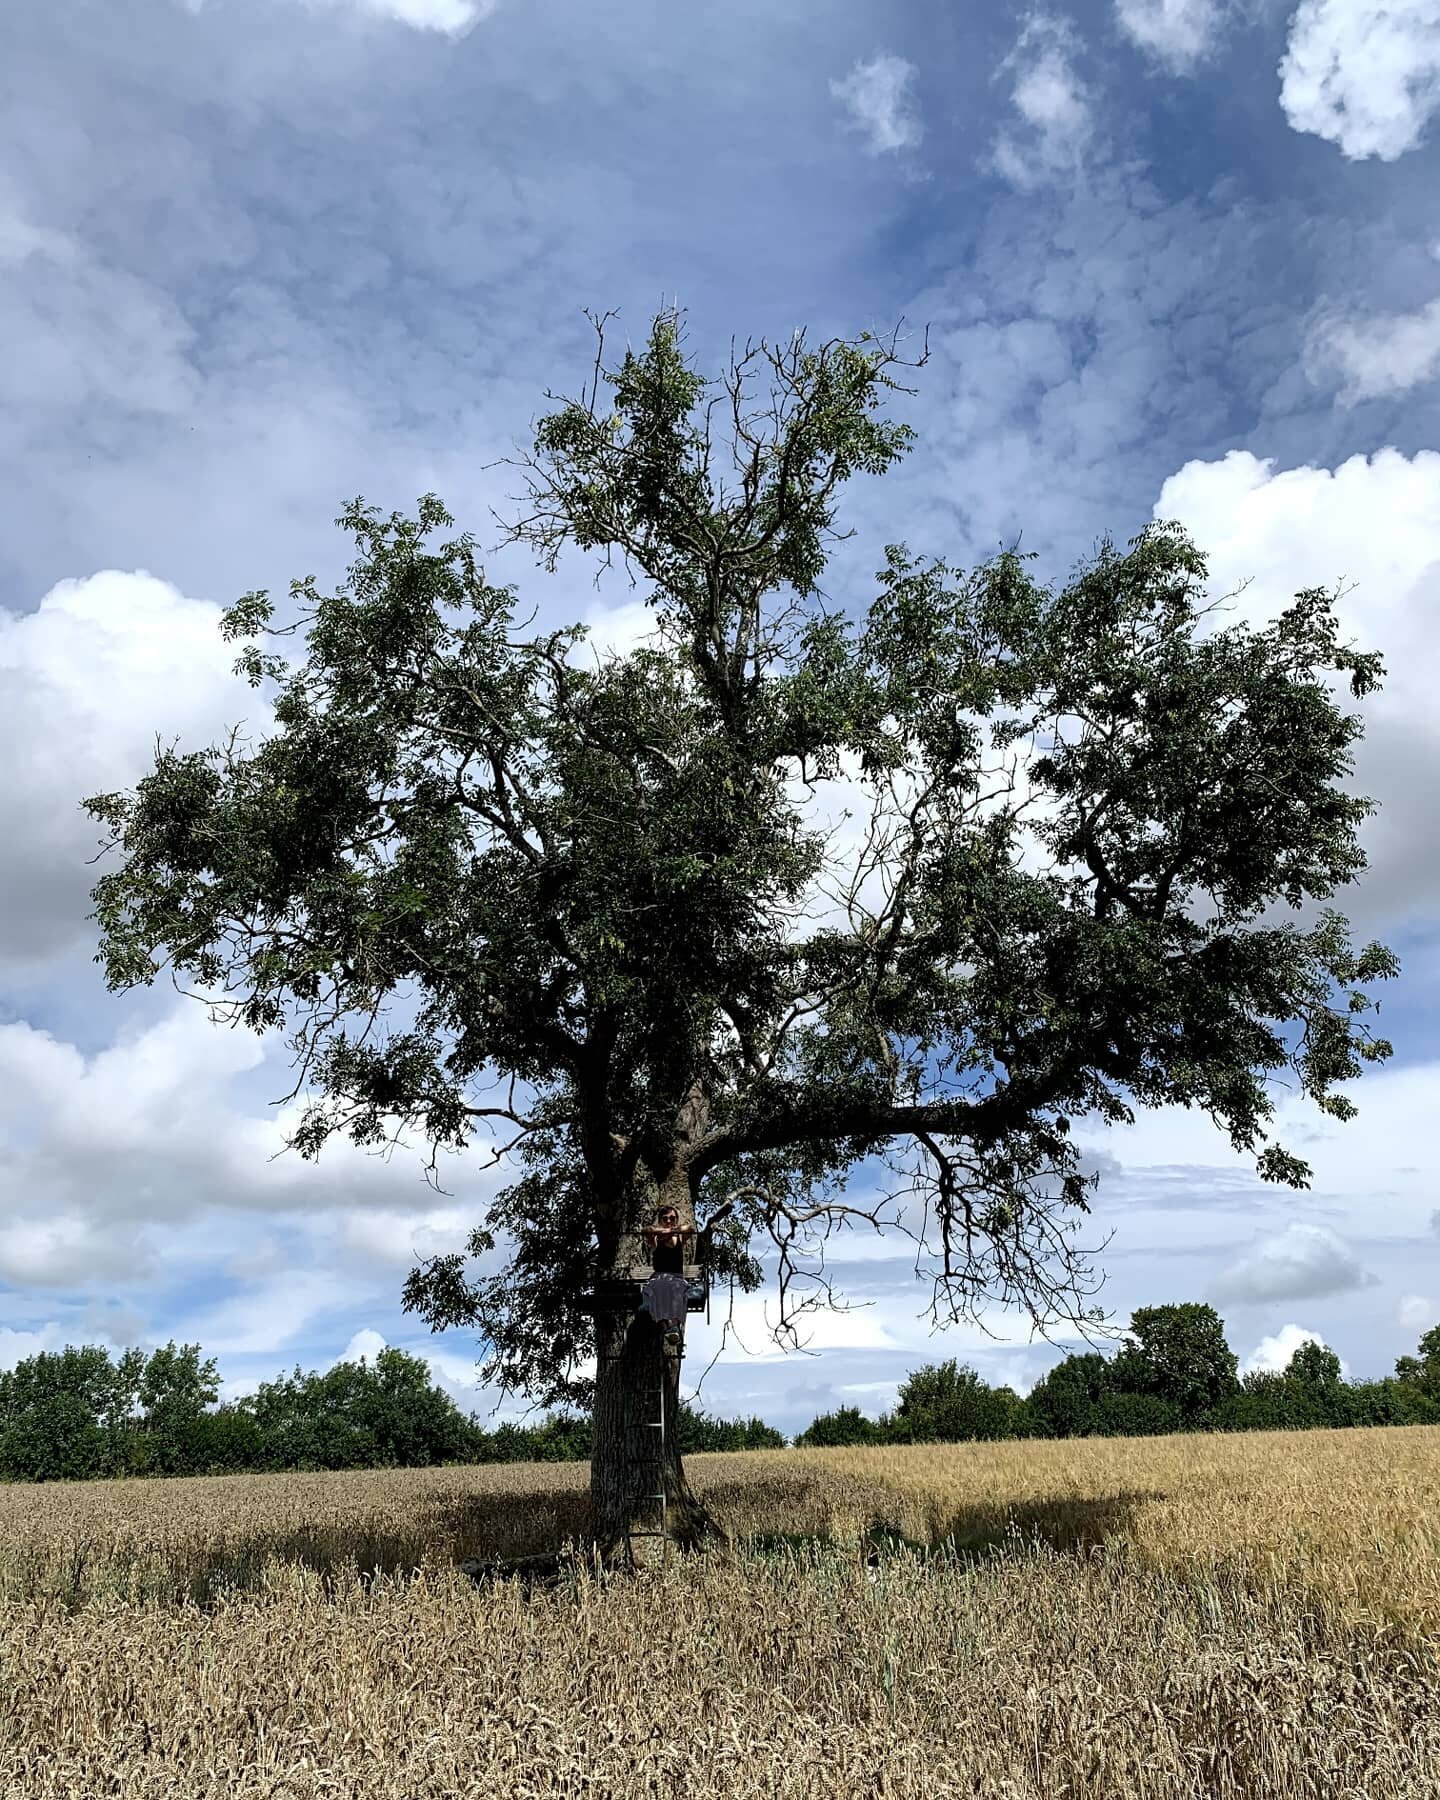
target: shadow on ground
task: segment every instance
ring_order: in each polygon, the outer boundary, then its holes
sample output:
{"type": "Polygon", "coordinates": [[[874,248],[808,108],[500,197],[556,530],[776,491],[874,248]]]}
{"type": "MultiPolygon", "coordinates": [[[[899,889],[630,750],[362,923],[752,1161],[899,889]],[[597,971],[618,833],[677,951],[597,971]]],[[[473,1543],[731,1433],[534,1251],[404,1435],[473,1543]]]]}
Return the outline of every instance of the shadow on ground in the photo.
{"type": "MultiPolygon", "coordinates": [[[[951,1514],[923,1538],[910,1537],[885,1516],[873,1517],[855,1543],[857,1551],[871,1566],[893,1556],[978,1563],[1030,1554],[1037,1545],[1062,1553],[1083,1552],[1129,1536],[1138,1510],[1165,1495],[1157,1491],[1136,1490],[1081,1500],[1070,1497],[1046,1498],[1009,1507],[1000,1515],[993,1506],[964,1509],[951,1514]]],[[[832,1533],[814,1531],[746,1534],[740,1541],[758,1555],[788,1554],[834,1544],[832,1533]]]]}
{"type": "MultiPolygon", "coordinates": [[[[413,1574],[423,1559],[458,1567],[477,1581],[518,1578],[527,1589],[563,1581],[583,1559],[590,1534],[590,1499],[584,1488],[536,1493],[419,1493],[403,1525],[380,1529],[335,1525],[260,1531],[190,1554],[180,1566],[82,1567],[14,1574],[20,1587],[42,1585],[73,1606],[102,1591],[188,1602],[209,1610],[224,1593],[259,1589],[270,1561],[314,1571],[330,1596],[358,1583],[368,1588],[378,1574],[400,1578],[413,1574]]],[[[1063,1553],[1083,1551],[1129,1535],[1138,1509],[1163,1495],[1138,1489],[1084,1500],[1058,1495],[1009,1506],[992,1503],[945,1514],[932,1509],[917,1531],[914,1510],[898,1495],[892,1508],[883,1495],[852,1495],[849,1515],[864,1522],[842,1534],[826,1523],[823,1491],[779,1480],[705,1484],[703,1499],[723,1525],[733,1548],[742,1554],[782,1559],[850,1549],[871,1565],[899,1556],[980,1562],[1029,1554],[1038,1544],[1063,1553]],[[791,1520],[786,1531],[764,1529],[765,1520],[791,1520]]]]}

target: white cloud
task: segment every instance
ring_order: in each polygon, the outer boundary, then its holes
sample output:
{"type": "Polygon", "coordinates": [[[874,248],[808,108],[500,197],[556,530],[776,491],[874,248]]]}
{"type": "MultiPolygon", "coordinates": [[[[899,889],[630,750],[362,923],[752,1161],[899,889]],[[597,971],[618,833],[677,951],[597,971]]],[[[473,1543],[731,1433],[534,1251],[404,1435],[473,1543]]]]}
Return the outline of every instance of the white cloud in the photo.
{"type": "Polygon", "coordinates": [[[571,646],[567,658],[577,666],[589,668],[601,664],[610,656],[625,657],[642,645],[654,642],[658,648],[658,625],[654,606],[644,599],[632,599],[616,605],[593,605],[581,616],[589,634],[571,646]]]}
{"type": "MultiPolygon", "coordinates": [[[[399,1210],[421,1182],[420,1156],[387,1159],[337,1136],[314,1164],[279,1151],[300,1117],[300,1101],[257,1115],[246,1102],[246,1092],[272,1095],[293,1083],[276,1052],[281,1039],[212,1025],[204,1005],[181,998],[164,1017],[91,1055],[23,1022],[0,1025],[0,1182],[12,1197],[11,1216],[0,1238],[0,1267],[58,1267],[69,1257],[84,1261],[69,1220],[88,1219],[105,1264],[137,1254],[144,1238],[125,1243],[144,1224],[195,1220],[213,1209],[280,1214],[303,1207],[312,1226],[366,1263],[401,1264],[415,1244],[437,1248],[500,1179],[476,1172],[477,1156],[457,1155],[444,1177],[460,1195],[454,1206],[415,1214],[399,1210]],[[369,1233],[355,1221],[367,1205],[381,1208],[381,1222],[369,1233]]],[[[277,1245],[263,1241],[240,1246],[235,1275],[264,1276],[285,1272],[286,1260],[277,1245]]]]}
{"type": "Polygon", "coordinates": [[[1115,0],[1116,21],[1124,35],[1173,73],[1186,73],[1202,63],[1216,48],[1223,11],[1222,0],[1115,0]]]}
{"type": "MultiPolygon", "coordinates": [[[[477,1355],[466,1356],[442,1351],[427,1350],[424,1354],[435,1380],[453,1392],[457,1391],[471,1401],[480,1385],[477,1373],[477,1355]]],[[[593,1358],[588,1372],[593,1374],[593,1358]]]]}
{"type": "Polygon", "coordinates": [[[1337,369],[1346,380],[1338,398],[1345,407],[1371,397],[1402,394],[1440,374],[1440,299],[1435,299],[1415,312],[1361,317],[1334,314],[1319,316],[1308,333],[1306,347],[1307,368],[1313,380],[1327,369],[1337,369]]]}
{"type": "MultiPolygon", "coordinates": [[[[418,29],[433,30],[452,35],[463,34],[496,10],[496,0],[348,0],[363,12],[382,18],[387,18],[418,29]]],[[[336,0],[325,0],[331,5],[336,0]]]]}
{"type": "Polygon", "coordinates": [[[387,1346],[387,1341],[383,1335],[372,1328],[365,1327],[358,1330],[352,1335],[344,1349],[335,1360],[336,1364],[354,1362],[367,1359],[373,1362],[387,1346]]]}
{"type": "Polygon", "coordinates": [[[175,419],[195,403],[202,383],[189,357],[196,335],[182,308],[162,287],[93,253],[77,238],[52,226],[34,224],[19,203],[0,192],[0,264],[10,270],[0,298],[0,324],[8,338],[24,345],[24,354],[7,356],[0,365],[0,399],[7,411],[43,415],[47,429],[68,410],[120,405],[143,417],[175,419]]]}
{"type": "MultiPolygon", "coordinates": [[[[1306,1142],[1300,1133],[1318,1119],[1312,1100],[1290,1087],[1271,1092],[1276,1114],[1266,1130],[1313,1165],[1313,1188],[1301,1196],[1262,1182],[1254,1170],[1252,1153],[1235,1150],[1201,1107],[1137,1108],[1133,1125],[1105,1127],[1105,1140],[1121,1159],[1128,1196],[1139,1204],[1155,1182],[1177,1183],[1194,1193],[1194,1211],[1181,1214],[1167,1203],[1157,1216],[1165,1248],[1201,1251],[1215,1243],[1219,1223],[1211,1203],[1217,1189],[1256,1210],[1258,1226],[1280,1231],[1296,1204],[1329,1209],[1322,1216],[1344,1232],[1372,1240],[1390,1236],[1397,1254],[1413,1261],[1413,1240],[1427,1230],[1434,1205],[1434,1181],[1428,1121],[1440,1105],[1440,1064],[1432,1061],[1367,1067],[1362,1077],[1337,1088],[1358,1102],[1358,1117],[1346,1123],[1326,1120],[1322,1138],[1306,1142]],[[1181,1226],[1195,1234],[1176,1243],[1181,1226]]],[[[1112,1173],[1103,1173],[1100,1197],[1114,1192],[1112,1173]]],[[[1076,1137],[1093,1161],[1089,1127],[1076,1137]]]]}
{"type": "MultiPolygon", "coordinates": [[[[949,1323],[938,1333],[929,1315],[931,1283],[914,1275],[914,1244],[896,1237],[868,1239],[874,1243],[874,1258],[884,1258],[891,1271],[900,1265],[905,1271],[898,1285],[883,1285],[873,1299],[865,1293],[866,1282],[876,1283],[876,1262],[857,1257],[841,1267],[826,1253],[826,1263],[838,1297],[850,1303],[845,1311],[820,1309],[803,1315],[795,1322],[800,1344],[811,1353],[844,1353],[868,1357],[903,1356],[908,1369],[953,1357],[973,1362],[988,1379],[997,1379],[996,1346],[1030,1346],[1037,1337],[1029,1315],[998,1305],[986,1310],[983,1324],[967,1320],[949,1323]]],[[[731,1315],[731,1328],[718,1364],[795,1362],[797,1352],[776,1344],[774,1332],[778,1319],[778,1302],[773,1290],[734,1295],[733,1315],[729,1295],[715,1296],[710,1332],[718,1345],[722,1320],[731,1315]]],[[[1056,1344],[1081,1341],[1076,1327],[1056,1325],[1049,1334],[1056,1344]]],[[[1002,1361],[1006,1380],[1014,1379],[1009,1356],[1002,1361]]],[[[690,1329],[697,1340],[703,1329],[697,1320],[690,1329]]],[[[793,1309],[801,1292],[792,1290],[788,1304],[793,1309]]],[[[710,1361],[697,1353],[697,1369],[710,1361]]],[[[1021,1367],[1033,1366],[1028,1356],[1021,1367]]]]}
{"type": "Polygon", "coordinates": [[[346,1212],[338,1217],[336,1237],[342,1247],[356,1253],[368,1265],[378,1269],[409,1269],[418,1260],[460,1249],[474,1221],[473,1208],[450,1206],[418,1212],[411,1210],[385,1209],[346,1212]]]}
{"type": "Polygon", "coordinates": [[[220,606],[188,597],[146,572],[109,570],[55,584],[34,611],[21,614],[0,608],[0,758],[10,773],[0,793],[0,841],[25,844],[25,855],[0,861],[0,956],[28,962],[67,948],[88,931],[89,890],[108,864],[91,864],[104,831],[79,805],[87,795],[131,787],[152,767],[157,737],[187,752],[217,741],[228,726],[246,719],[248,737],[261,736],[271,714],[261,694],[231,672],[236,650],[219,635],[220,606]]]}
{"type": "Polygon", "coordinates": [[[122,1278],[143,1280],[157,1267],[155,1246],[144,1232],[121,1222],[101,1226],[78,1210],[58,1216],[25,1217],[8,1220],[0,1229],[0,1278],[19,1286],[75,1286],[88,1281],[122,1278]]]}
{"type": "Polygon", "coordinates": [[[1018,132],[1007,128],[998,133],[992,148],[991,167],[1016,188],[1026,192],[1067,173],[1077,174],[1094,125],[1087,90],[1074,71],[1071,58],[1078,46],[1073,29],[1067,22],[1041,14],[1030,18],[1011,53],[1001,62],[994,79],[1013,73],[1012,103],[1023,126],[1018,132]]]}
{"type": "Polygon", "coordinates": [[[47,1323],[34,1330],[18,1330],[0,1325],[0,1370],[12,1370],[20,1362],[45,1352],[57,1351],[63,1347],[65,1336],[64,1328],[57,1323],[47,1323]]]}
{"type": "MultiPolygon", "coordinates": [[[[1217,462],[1190,462],[1164,483],[1153,513],[1182,521],[1210,562],[1209,594],[1218,599],[1249,580],[1248,588],[1204,621],[1207,630],[1242,621],[1256,628],[1271,622],[1302,588],[1345,588],[1334,610],[1341,640],[1384,654],[1383,687],[1357,703],[1344,678],[1329,677],[1339,703],[1364,721],[1365,736],[1352,750],[1355,767],[1344,786],[1379,802],[1359,833],[1371,866],[1353,886],[1338,891],[1333,900],[1360,931],[1385,929],[1408,917],[1430,918],[1440,874],[1440,839],[1435,830],[1432,796],[1440,779],[1440,719],[1432,699],[1440,680],[1440,645],[1429,624],[1440,605],[1440,452],[1421,449],[1411,458],[1389,447],[1370,456],[1356,455],[1333,470],[1308,466],[1284,471],[1246,451],[1233,451],[1217,462]]],[[[1278,902],[1275,917],[1297,918],[1278,902]]]]}
{"type": "Polygon", "coordinates": [[[79,254],[75,240],[56,230],[34,226],[9,207],[0,207],[0,265],[18,265],[31,256],[46,257],[58,262],[69,262],[79,254]]]}
{"type": "Polygon", "coordinates": [[[244,1281],[254,1280],[276,1273],[287,1265],[288,1258],[282,1245],[273,1235],[266,1233],[257,1238],[249,1233],[242,1247],[223,1263],[224,1272],[233,1279],[244,1281]]]}
{"type": "Polygon", "coordinates": [[[1301,588],[1343,582],[1350,588],[1335,609],[1345,635],[1358,634],[1363,646],[1387,651],[1386,700],[1402,694],[1429,713],[1432,687],[1428,667],[1412,680],[1413,660],[1434,640],[1428,624],[1440,596],[1440,451],[1420,450],[1410,459],[1388,446],[1369,456],[1355,454],[1334,470],[1309,466],[1277,471],[1273,459],[1233,450],[1217,462],[1191,461],[1164,482],[1153,517],[1180,519],[1207,557],[1212,597],[1248,581],[1248,589],[1205,623],[1216,630],[1241,618],[1257,626],[1271,622],[1301,588]]]}
{"type": "MultiPolygon", "coordinates": [[[[846,1311],[821,1310],[803,1316],[797,1323],[800,1346],[811,1351],[844,1350],[880,1351],[903,1348],[908,1320],[898,1316],[886,1319],[878,1305],[862,1303],[846,1311]]],[[[773,1336],[778,1319],[778,1305],[773,1299],[762,1294],[735,1295],[730,1339],[720,1361],[783,1361],[795,1352],[778,1347],[773,1336]]]]}
{"type": "Polygon", "coordinates": [[[1349,160],[1375,157],[1391,162],[1418,145],[1426,124],[1440,102],[1440,0],[1301,0],[1292,18],[1286,51],[1279,66],[1282,108],[1292,128],[1336,143],[1349,160]]]}
{"type": "Polygon", "coordinates": [[[207,1354],[222,1359],[231,1356],[267,1355],[294,1341],[319,1316],[354,1303],[354,1284],[324,1269],[291,1269],[217,1303],[199,1306],[175,1322],[174,1331],[177,1340],[199,1341],[207,1354]]]}
{"type": "Polygon", "coordinates": [[[1333,1230],[1323,1226],[1293,1223],[1281,1231],[1260,1238],[1217,1275],[1210,1290],[1220,1300],[1244,1304],[1260,1304],[1277,1300],[1317,1298],[1374,1285],[1375,1278],[1364,1269],[1353,1251],[1333,1230]]]}
{"type": "Polygon", "coordinates": [[[830,93],[846,107],[851,125],[866,135],[870,152],[875,155],[917,147],[922,138],[922,127],[911,87],[916,71],[914,65],[896,55],[883,54],[855,65],[845,80],[830,80],[830,93]]]}
{"type": "Polygon", "coordinates": [[[1435,1301],[1427,1297],[1415,1295],[1406,1295],[1400,1300],[1396,1314],[1397,1322],[1406,1329],[1416,1331],[1425,1331],[1440,1318],[1440,1310],[1435,1301]]]}
{"type": "Polygon", "coordinates": [[[131,1307],[92,1299],[82,1310],[79,1323],[84,1342],[91,1343],[98,1341],[118,1350],[146,1342],[147,1319],[131,1307]]]}
{"type": "MultiPolygon", "coordinates": [[[[1289,1322],[1273,1335],[1263,1338],[1241,1365],[1241,1374],[1262,1373],[1283,1373],[1297,1350],[1305,1343],[1323,1344],[1324,1340],[1319,1334],[1289,1322]]],[[[1348,1367],[1341,1359],[1342,1374],[1348,1376],[1348,1367]]]]}
{"type": "MultiPolygon", "coordinates": [[[[495,11],[498,0],[301,0],[311,12],[349,10],[367,16],[455,36],[461,35],[495,11]]],[[[194,16],[204,12],[207,0],[180,0],[185,10],[194,16]]]]}

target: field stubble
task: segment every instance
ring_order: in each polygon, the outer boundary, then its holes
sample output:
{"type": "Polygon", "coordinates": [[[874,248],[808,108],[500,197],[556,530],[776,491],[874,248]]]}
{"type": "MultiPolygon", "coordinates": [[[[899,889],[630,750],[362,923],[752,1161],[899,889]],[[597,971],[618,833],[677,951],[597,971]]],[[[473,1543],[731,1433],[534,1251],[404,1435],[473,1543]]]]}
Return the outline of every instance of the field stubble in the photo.
{"type": "Polygon", "coordinates": [[[576,1566],[558,1586],[529,1593],[515,1579],[476,1586],[455,1567],[461,1559],[540,1552],[585,1531],[585,1470],[572,1464],[0,1488],[0,1793],[20,1800],[152,1800],[579,1796],[810,1797],[974,1793],[1005,1799],[1200,1795],[1385,1800],[1440,1792],[1440,1431],[1401,1430],[696,1457],[691,1476],[736,1533],[731,1547],[616,1583],[576,1566]]]}

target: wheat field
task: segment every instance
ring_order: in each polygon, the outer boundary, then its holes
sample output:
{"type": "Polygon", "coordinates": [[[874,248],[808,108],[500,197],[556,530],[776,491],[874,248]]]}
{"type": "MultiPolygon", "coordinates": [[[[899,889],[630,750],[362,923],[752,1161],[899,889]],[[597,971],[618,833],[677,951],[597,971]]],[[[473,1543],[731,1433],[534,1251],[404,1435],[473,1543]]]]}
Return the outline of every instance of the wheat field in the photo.
{"type": "Polygon", "coordinates": [[[1440,1796],[1440,1429],[697,1456],[691,1478],[731,1529],[728,1544],[626,1580],[596,1577],[579,1558],[556,1585],[467,1579],[460,1561],[538,1552],[585,1536],[585,1469],[565,1464],[0,1488],[0,1795],[17,1800],[142,1800],[592,1796],[795,1797],[928,1796],[1313,1796],[1315,1800],[1440,1796]]]}

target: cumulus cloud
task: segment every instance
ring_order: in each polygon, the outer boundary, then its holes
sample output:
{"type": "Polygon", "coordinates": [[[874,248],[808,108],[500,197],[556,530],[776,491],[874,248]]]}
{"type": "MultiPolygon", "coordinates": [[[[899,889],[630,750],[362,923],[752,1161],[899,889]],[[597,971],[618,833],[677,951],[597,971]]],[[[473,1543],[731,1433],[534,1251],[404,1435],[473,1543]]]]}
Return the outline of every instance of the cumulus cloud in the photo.
{"type": "Polygon", "coordinates": [[[225,1274],[234,1279],[244,1281],[259,1279],[277,1272],[286,1266],[287,1258],[284,1248],[273,1235],[266,1233],[257,1238],[252,1234],[247,1235],[246,1243],[223,1263],[225,1274]]]}
{"type": "Polygon", "coordinates": [[[20,1362],[45,1352],[62,1349],[65,1335],[63,1327],[56,1323],[47,1323],[34,1330],[19,1330],[0,1325],[0,1370],[12,1370],[20,1362]]]}
{"type": "MultiPolygon", "coordinates": [[[[1324,1340],[1319,1334],[1289,1322],[1275,1334],[1263,1338],[1241,1365],[1241,1374],[1262,1373],[1283,1373],[1297,1350],[1305,1343],[1323,1344],[1324,1340]]],[[[1348,1375],[1348,1369],[1342,1358],[1342,1374],[1348,1375]]]]}
{"type": "Polygon", "coordinates": [[[1208,559],[1210,596],[1234,596],[1205,622],[1205,630],[1241,621],[1257,628],[1268,624],[1306,587],[1343,588],[1334,609],[1341,641],[1381,651],[1386,662],[1382,689],[1356,705],[1343,678],[1330,677],[1341,704],[1363,717],[1366,735],[1355,747],[1348,791],[1372,796],[1379,805],[1359,830],[1371,868],[1336,901],[1360,930],[1389,928],[1407,917],[1430,917],[1440,864],[1431,800],[1440,776],[1440,723],[1432,700],[1440,674],[1440,647],[1428,623],[1440,606],[1440,453],[1423,449],[1410,458],[1389,447],[1368,456],[1352,456],[1333,470],[1308,466],[1282,470],[1246,451],[1232,451],[1216,462],[1190,462],[1164,483],[1153,513],[1182,521],[1208,559]]]}
{"type": "Polygon", "coordinates": [[[883,53],[865,62],[857,62],[846,78],[829,82],[831,94],[842,103],[848,115],[848,124],[865,135],[869,151],[875,155],[917,147],[922,138],[922,127],[911,85],[917,72],[913,64],[897,56],[883,53]]]}
{"type": "Polygon", "coordinates": [[[92,1343],[98,1341],[117,1349],[124,1349],[146,1341],[147,1319],[129,1306],[92,1300],[81,1311],[79,1321],[85,1342],[92,1343]]]}
{"type": "Polygon", "coordinates": [[[659,646],[658,627],[655,608],[647,599],[631,599],[615,605],[598,604],[587,607],[581,619],[587,628],[587,637],[575,642],[568,651],[568,661],[583,667],[595,667],[613,656],[624,658],[642,645],[659,646]]]}
{"type": "Polygon", "coordinates": [[[1440,1309],[1430,1297],[1406,1294],[1400,1301],[1396,1313],[1397,1322],[1407,1330],[1424,1331],[1440,1317],[1440,1309]]]}
{"type": "Polygon", "coordinates": [[[36,226],[14,209],[13,202],[0,203],[0,265],[16,266],[33,257],[44,257],[56,262],[72,262],[79,253],[75,240],[63,233],[47,228],[36,226]]]}
{"type": "Polygon", "coordinates": [[[1079,45],[1072,27],[1065,21],[1038,13],[1027,22],[1014,48],[997,69],[994,79],[1013,74],[1012,104],[1019,118],[1019,128],[1003,128],[992,146],[990,166],[1017,189],[1027,192],[1066,174],[1078,171],[1094,125],[1089,97],[1071,62],[1079,45]]]}
{"type": "Polygon", "coordinates": [[[352,1335],[344,1349],[335,1360],[336,1364],[359,1361],[363,1359],[374,1360],[387,1345],[387,1341],[383,1335],[372,1328],[365,1327],[358,1330],[352,1335]]]}
{"type": "Polygon", "coordinates": [[[473,1209],[451,1206],[429,1209],[422,1213],[392,1209],[348,1211],[339,1216],[335,1235],[340,1248],[353,1253],[367,1268],[390,1270],[407,1269],[427,1257],[458,1250],[474,1222],[473,1209]]]}
{"type": "Polygon", "coordinates": [[[1215,50],[1224,9],[1220,0],[1114,0],[1117,23],[1125,36],[1173,73],[1187,73],[1201,63],[1215,50]]]}
{"type": "MultiPolygon", "coordinates": [[[[361,11],[420,29],[437,31],[451,35],[462,34],[495,11],[497,0],[349,0],[350,4],[359,6],[361,11]]],[[[326,0],[326,4],[334,4],[336,0],[326,0]]]]}
{"type": "Polygon", "coordinates": [[[1439,297],[1414,312],[1364,317],[1331,314],[1318,316],[1307,336],[1306,351],[1307,369],[1313,380],[1332,369],[1345,379],[1338,399],[1347,407],[1367,398],[1402,394],[1440,374],[1440,301],[1439,297]]]}
{"type": "MultiPolygon", "coordinates": [[[[345,11],[454,36],[462,35],[496,10],[498,0],[300,0],[312,12],[345,11]]],[[[204,11],[208,0],[182,0],[183,8],[194,16],[204,11]]]]}
{"type": "Polygon", "coordinates": [[[197,1306],[176,1322],[174,1334],[178,1340],[199,1341],[207,1353],[218,1357],[267,1355],[295,1341],[316,1318],[339,1313],[355,1304],[354,1284],[325,1269],[291,1269],[214,1304],[197,1306]]]}
{"type": "Polygon", "coordinates": [[[1347,159],[1393,161],[1417,146],[1427,123],[1440,103],[1440,0],[1302,0],[1291,21],[1286,51],[1279,66],[1282,108],[1291,127],[1337,144],[1347,159]]]}
{"type": "Polygon", "coordinates": [[[157,1251],[147,1232],[120,1222],[99,1226],[78,1209],[58,1216],[25,1217],[8,1220],[0,1229],[0,1279],[22,1287],[72,1287],[88,1281],[123,1278],[144,1281],[157,1268],[157,1251]]]}
{"type": "MultiPolygon", "coordinates": [[[[141,1226],[158,1223],[168,1230],[216,1209],[277,1215],[302,1207],[312,1219],[329,1209],[350,1226],[338,1242],[365,1266],[399,1264],[415,1242],[440,1242],[444,1228],[458,1227],[463,1213],[441,1209],[418,1218],[394,1210],[421,1180],[421,1157],[397,1163],[337,1136],[314,1164],[280,1150],[302,1114],[301,1098],[260,1116],[251,1110],[255,1096],[273,1095],[292,1084],[274,1051],[280,1039],[212,1025],[204,1005],[181,1000],[166,1016],[91,1054],[21,1021],[0,1025],[0,1183],[14,1199],[0,1239],[0,1266],[41,1279],[73,1263],[93,1275],[112,1264],[134,1268],[145,1247],[141,1226]],[[369,1235],[352,1222],[368,1206],[385,1215],[369,1235]],[[92,1233],[93,1255],[85,1250],[84,1231],[92,1233]]],[[[263,1240],[243,1248],[231,1273],[249,1279],[284,1273],[287,1263],[277,1244],[263,1240]]],[[[493,1190],[461,1155],[447,1178],[459,1191],[461,1208],[493,1190]]]]}
{"type": "Polygon", "coordinates": [[[1260,1304],[1280,1300],[1317,1298],[1374,1285],[1377,1278],[1365,1270],[1350,1247],[1329,1227],[1293,1223],[1280,1232],[1263,1236],[1220,1272],[1212,1284],[1212,1295],[1218,1300],[1244,1304],[1260,1304]]]}
{"type": "Polygon", "coordinates": [[[88,894],[104,865],[92,864],[103,829],[80,809],[83,797],[133,786],[153,764],[156,739],[192,751],[218,740],[228,726],[246,720],[248,735],[260,736],[271,715],[261,695],[231,672],[236,650],[219,637],[220,606],[188,597],[145,571],[108,570],[55,584],[31,613],[0,610],[0,757],[11,774],[0,792],[0,839],[26,845],[25,854],[0,861],[0,959],[31,963],[69,948],[87,931],[88,894]]]}

